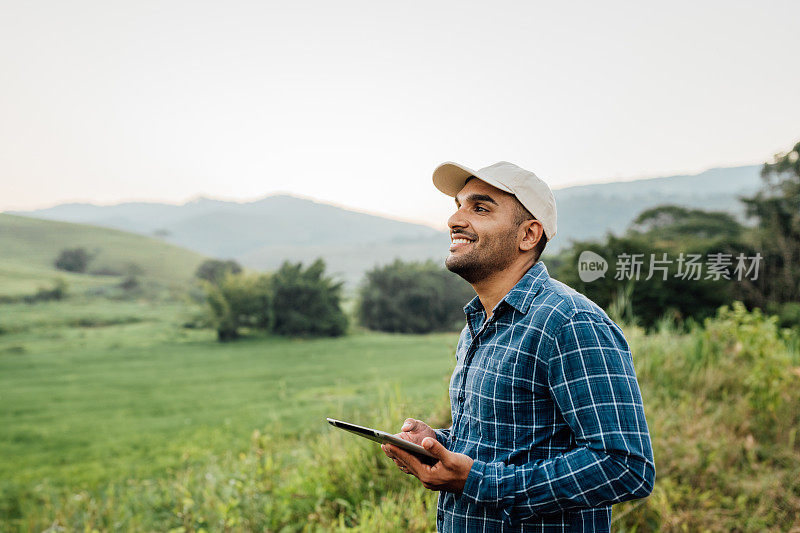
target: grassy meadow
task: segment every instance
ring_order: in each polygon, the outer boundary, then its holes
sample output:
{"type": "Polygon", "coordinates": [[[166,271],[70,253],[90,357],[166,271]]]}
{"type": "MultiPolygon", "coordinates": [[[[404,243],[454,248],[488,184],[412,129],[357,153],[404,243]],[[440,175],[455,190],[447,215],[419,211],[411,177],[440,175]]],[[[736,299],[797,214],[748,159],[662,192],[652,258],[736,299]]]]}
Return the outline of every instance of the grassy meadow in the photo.
{"type": "MultiPolygon", "coordinates": [[[[234,343],[217,343],[211,330],[187,328],[198,309],[184,302],[120,301],[76,297],[60,302],[0,305],[0,322],[7,328],[0,341],[0,530],[39,531],[55,525],[69,529],[210,531],[225,530],[316,531],[354,529],[362,531],[431,531],[436,497],[397,472],[376,446],[329,429],[322,419],[332,414],[391,429],[409,415],[448,424],[446,388],[456,334],[388,335],[356,331],[340,339],[293,339],[254,336],[234,343]]],[[[800,411],[800,355],[796,338],[776,328],[773,320],[736,306],[688,334],[665,327],[651,335],[630,324],[624,328],[632,346],[654,444],[658,476],[654,493],[646,500],[618,505],[614,513],[616,531],[789,531],[800,527],[800,411]]]]}
{"type": "Polygon", "coordinates": [[[2,517],[19,516],[27,492],[43,482],[54,489],[85,490],[115,481],[162,476],[179,465],[186,454],[245,452],[254,429],[276,438],[313,437],[332,430],[324,421],[325,415],[361,419],[382,408],[401,388],[417,416],[429,415],[446,387],[456,335],[403,336],[357,333],[343,338],[322,340],[257,337],[226,344],[216,343],[213,331],[183,328],[194,309],[184,303],[113,302],[75,298],[66,302],[0,305],[0,321],[8,331],[0,337],[0,474],[2,481],[2,517]]]}
{"type": "Polygon", "coordinates": [[[79,291],[107,286],[120,282],[113,276],[95,276],[54,271],[53,262],[61,249],[83,247],[94,256],[90,264],[90,270],[109,270],[123,272],[133,264],[142,269],[142,278],[146,281],[157,281],[164,287],[187,284],[204,257],[194,252],[151,238],[122,231],[94,226],[45,220],[0,213],[0,296],[9,297],[30,294],[40,287],[49,285],[56,276],[66,279],[72,288],[79,291]]]}
{"type": "MultiPolygon", "coordinates": [[[[217,343],[215,332],[202,326],[200,303],[175,285],[191,277],[194,260],[180,249],[132,235],[127,260],[148,264],[154,250],[175,269],[150,268],[143,276],[149,284],[129,294],[117,288],[120,276],[66,275],[70,294],[63,300],[25,303],[14,298],[52,284],[58,275],[43,257],[27,262],[9,254],[0,265],[0,314],[0,531],[433,531],[436,497],[398,471],[375,445],[328,427],[323,418],[330,415],[392,430],[410,415],[444,427],[450,422],[446,391],[457,334],[393,335],[366,332],[354,326],[349,335],[334,339],[295,339],[253,334],[231,343],[217,343]]],[[[622,324],[633,352],[654,446],[658,480],[650,498],[614,507],[614,531],[800,531],[800,335],[777,327],[775,319],[736,305],[688,331],[675,329],[667,322],[649,333],[633,324],[622,324]]],[[[6,217],[0,214],[0,245],[19,241],[6,217]]]]}

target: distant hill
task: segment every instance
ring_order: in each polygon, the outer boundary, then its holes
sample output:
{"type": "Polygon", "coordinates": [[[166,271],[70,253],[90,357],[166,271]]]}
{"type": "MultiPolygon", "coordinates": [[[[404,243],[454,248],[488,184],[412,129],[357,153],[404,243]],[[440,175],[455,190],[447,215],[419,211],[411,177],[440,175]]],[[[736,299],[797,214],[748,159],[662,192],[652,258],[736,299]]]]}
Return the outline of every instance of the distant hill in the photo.
{"type": "Polygon", "coordinates": [[[740,196],[752,194],[761,186],[760,165],[710,169],[696,175],[684,175],[577,186],[554,190],[559,216],[559,233],[554,243],[556,249],[566,247],[570,240],[581,240],[601,238],[607,233],[622,234],[638,214],[648,208],[663,204],[672,204],[709,210],[727,211],[736,215],[744,221],[743,205],[739,200],[740,196]]]}
{"type": "MultiPolygon", "coordinates": [[[[235,259],[250,267],[258,269],[274,269],[285,259],[308,262],[317,257],[324,257],[330,270],[352,286],[360,280],[364,272],[375,265],[392,261],[397,257],[408,260],[434,259],[441,262],[447,254],[448,238],[446,233],[424,225],[408,223],[356,212],[320,202],[286,195],[274,195],[250,203],[238,203],[203,198],[181,205],[142,202],[103,206],[88,204],[65,204],[46,209],[20,213],[41,218],[84,223],[120,229],[149,236],[157,235],[163,240],[209,256],[235,259]]],[[[554,253],[574,240],[601,238],[608,232],[622,233],[638,213],[647,208],[666,203],[733,212],[741,217],[742,211],[738,196],[754,192],[760,185],[760,165],[712,169],[696,175],[686,175],[570,187],[554,191],[559,211],[559,234],[548,250],[554,253]]]]}
{"type": "Polygon", "coordinates": [[[353,287],[360,280],[364,272],[374,266],[399,257],[407,260],[444,259],[449,245],[448,233],[423,225],[401,222],[382,217],[360,213],[323,203],[286,195],[275,195],[250,203],[226,202],[203,198],[179,206],[154,203],[128,203],[111,206],[97,206],[89,204],[66,204],[23,214],[53,220],[65,220],[115,228],[150,236],[159,235],[162,240],[194,250],[205,255],[222,258],[233,258],[252,268],[270,270],[277,268],[285,260],[309,262],[320,256],[325,258],[330,271],[353,287]]]}
{"type": "Polygon", "coordinates": [[[183,283],[192,277],[197,267],[205,258],[200,254],[153,238],[112,229],[88,225],[62,222],[5,214],[0,215],[0,295],[32,294],[39,286],[47,286],[58,276],[66,277],[72,287],[83,287],[105,283],[118,282],[118,278],[66,273],[54,268],[53,263],[61,250],[67,248],[84,247],[94,255],[88,270],[94,270],[103,268],[123,272],[131,262],[143,269],[142,277],[162,284],[183,283]]]}

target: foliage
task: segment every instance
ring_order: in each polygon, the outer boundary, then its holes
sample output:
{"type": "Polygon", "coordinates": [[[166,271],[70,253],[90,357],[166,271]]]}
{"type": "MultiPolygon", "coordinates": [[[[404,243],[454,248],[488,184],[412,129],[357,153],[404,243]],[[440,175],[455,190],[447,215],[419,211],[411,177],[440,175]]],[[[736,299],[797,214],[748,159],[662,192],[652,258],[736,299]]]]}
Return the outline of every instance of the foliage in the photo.
{"type": "Polygon", "coordinates": [[[271,278],[274,293],[273,310],[275,319],[273,331],[281,335],[340,336],[346,332],[348,321],[341,307],[341,282],[335,282],[324,275],[325,265],[323,259],[318,259],[304,270],[301,263],[284,262],[271,278]]]}
{"type": "Polygon", "coordinates": [[[742,199],[747,208],[748,215],[756,219],[757,227],[754,233],[754,245],[764,257],[763,268],[766,275],[760,277],[754,282],[748,283],[746,295],[748,305],[764,307],[772,303],[800,301],[800,141],[788,153],[776,155],[773,162],[765,164],[762,171],[763,187],[756,195],[742,199]]]}
{"type": "Polygon", "coordinates": [[[649,335],[636,328],[626,328],[626,335],[632,347],[653,442],[657,473],[655,489],[649,499],[619,505],[615,508],[614,531],[769,531],[792,530],[800,527],[800,416],[800,357],[790,349],[786,332],[776,328],[776,318],[763,315],[759,310],[748,312],[742,303],[721,307],[716,316],[684,333],[667,328],[649,335]]]}
{"type": "Polygon", "coordinates": [[[235,260],[228,260],[224,261],[215,259],[209,259],[202,262],[198,267],[195,273],[195,277],[199,279],[214,283],[220,282],[228,274],[238,274],[242,272],[242,267],[235,260]]]}
{"type": "Polygon", "coordinates": [[[302,265],[286,262],[273,275],[235,274],[229,271],[214,282],[205,282],[206,301],[210,312],[210,321],[217,331],[219,340],[224,341],[238,338],[241,327],[292,336],[342,336],[347,330],[347,319],[341,307],[341,283],[335,282],[324,275],[325,263],[320,259],[304,269],[302,265]]]}
{"type": "Polygon", "coordinates": [[[793,302],[777,303],[771,303],[767,305],[767,311],[775,315],[778,319],[778,326],[786,328],[795,328],[800,329],[800,302],[792,301],[793,302]]]}
{"type": "Polygon", "coordinates": [[[739,237],[743,229],[740,223],[731,214],[723,212],[713,212],[673,205],[662,205],[642,211],[631,224],[632,232],[647,235],[659,235],[663,238],[671,240],[700,239],[704,240],[711,239],[727,238],[731,239],[739,237]]]}
{"type": "Polygon", "coordinates": [[[270,277],[264,274],[235,274],[227,273],[214,283],[206,282],[206,296],[212,324],[216,330],[220,341],[228,341],[238,337],[240,328],[247,327],[265,330],[269,330],[273,322],[273,293],[270,277]]]}
{"type": "Polygon", "coordinates": [[[85,248],[79,247],[73,248],[62,249],[54,263],[56,268],[65,271],[82,273],[86,272],[91,257],[85,248]]]}
{"type": "Polygon", "coordinates": [[[432,331],[447,331],[460,330],[464,323],[463,307],[475,294],[467,283],[457,276],[429,261],[425,263],[407,263],[398,259],[394,263],[376,268],[368,272],[360,291],[358,315],[362,324],[372,330],[402,333],[426,333],[432,331]]]}
{"type": "MultiPolygon", "coordinates": [[[[561,268],[553,268],[553,276],[587,296],[603,308],[611,310],[613,304],[625,303],[625,307],[614,311],[628,321],[633,315],[644,327],[653,328],[665,314],[680,324],[688,319],[701,320],[714,314],[719,306],[732,301],[734,281],[726,279],[707,279],[704,271],[699,279],[682,279],[677,269],[682,268],[678,260],[693,254],[702,256],[701,262],[712,253],[731,253],[738,248],[736,243],[723,238],[711,240],[697,239],[693,240],[681,238],[673,230],[672,223],[663,222],[648,228],[647,232],[631,231],[623,237],[608,235],[604,242],[577,242],[561,256],[561,268]],[[596,253],[608,261],[608,271],[604,277],[590,282],[581,281],[576,267],[581,253],[587,250],[596,253]],[[641,273],[632,279],[616,279],[617,260],[625,254],[640,256],[642,263],[641,273]],[[666,273],[654,269],[651,276],[648,266],[654,263],[650,259],[660,260],[664,257],[671,261],[665,265],[666,273]]],[[[716,220],[716,214],[703,212],[703,217],[716,220]]],[[[658,213],[654,208],[650,213],[658,213]]]]}
{"type": "Polygon", "coordinates": [[[119,287],[120,288],[127,292],[131,292],[136,290],[140,288],[141,284],[139,280],[136,276],[128,275],[124,280],[120,282],[119,287]]]}
{"type": "Polygon", "coordinates": [[[62,300],[67,296],[68,290],[68,284],[65,279],[59,277],[54,282],[52,288],[41,288],[37,291],[36,298],[38,301],[57,300],[62,300]]]}

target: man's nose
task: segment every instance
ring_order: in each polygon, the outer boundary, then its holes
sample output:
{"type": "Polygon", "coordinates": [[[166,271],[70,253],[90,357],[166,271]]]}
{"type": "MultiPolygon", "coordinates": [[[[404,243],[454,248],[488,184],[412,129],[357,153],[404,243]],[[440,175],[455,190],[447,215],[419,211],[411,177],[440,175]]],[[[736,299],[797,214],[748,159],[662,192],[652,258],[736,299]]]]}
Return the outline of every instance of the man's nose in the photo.
{"type": "Polygon", "coordinates": [[[468,224],[464,218],[462,210],[458,209],[450,216],[447,222],[448,226],[452,230],[456,228],[465,228],[468,224]]]}

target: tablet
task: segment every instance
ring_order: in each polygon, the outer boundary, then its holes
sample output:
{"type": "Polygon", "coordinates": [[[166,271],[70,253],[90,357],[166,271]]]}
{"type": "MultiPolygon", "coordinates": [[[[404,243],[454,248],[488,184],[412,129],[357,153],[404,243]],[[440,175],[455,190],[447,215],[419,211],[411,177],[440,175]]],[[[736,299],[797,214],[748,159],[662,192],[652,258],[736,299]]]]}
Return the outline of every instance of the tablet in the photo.
{"type": "Polygon", "coordinates": [[[432,465],[440,460],[434,456],[423,447],[385,432],[329,418],[327,418],[328,423],[336,427],[376,442],[383,444],[387,443],[392,444],[416,456],[419,460],[425,464],[432,465]]]}

